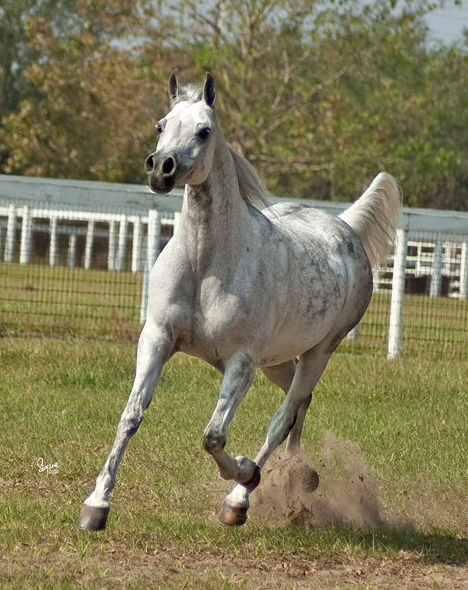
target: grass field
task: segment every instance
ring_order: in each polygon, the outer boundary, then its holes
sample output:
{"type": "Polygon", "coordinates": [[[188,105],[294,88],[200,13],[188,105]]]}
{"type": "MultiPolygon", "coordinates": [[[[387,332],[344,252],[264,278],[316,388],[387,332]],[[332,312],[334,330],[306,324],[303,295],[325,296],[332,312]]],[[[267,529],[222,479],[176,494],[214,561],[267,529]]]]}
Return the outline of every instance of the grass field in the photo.
{"type": "MultiPolygon", "coordinates": [[[[82,503],[104,461],[131,386],[134,367],[134,345],[113,342],[19,337],[2,340],[2,415],[1,498],[2,580],[4,589],[239,589],[407,589],[439,588],[454,590],[468,589],[468,359],[411,358],[389,363],[380,354],[337,352],[319,384],[304,430],[304,449],[323,478],[337,485],[344,511],[324,528],[301,525],[297,519],[268,517],[260,505],[243,528],[230,530],[217,523],[216,514],[229,486],[219,478],[214,463],[201,448],[202,431],[214,408],[221,378],[211,367],[179,354],[167,366],[155,400],[130,445],[120,470],[107,531],[93,535],[74,528],[82,503]],[[359,528],[346,522],[346,503],[354,503],[355,480],[364,470],[384,523],[373,528],[359,528]],[[330,466],[323,442],[336,442],[343,470],[330,466]],[[39,473],[37,459],[58,464],[57,474],[39,473]]],[[[228,446],[230,453],[253,456],[263,441],[269,420],[283,397],[260,374],[232,424],[228,446]]]]}

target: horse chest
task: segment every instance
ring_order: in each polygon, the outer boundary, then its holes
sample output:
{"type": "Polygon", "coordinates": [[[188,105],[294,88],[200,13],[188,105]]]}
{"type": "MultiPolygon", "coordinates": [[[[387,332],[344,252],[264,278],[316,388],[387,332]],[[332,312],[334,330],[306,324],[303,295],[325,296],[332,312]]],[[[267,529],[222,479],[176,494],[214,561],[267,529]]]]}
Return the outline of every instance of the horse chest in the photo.
{"type": "Polygon", "coordinates": [[[246,339],[251,339],[249,327],[255,322],[252,318],[252,307],[245,296],[230,289],[224,290],[218,281],[210,280],[199,286],[195,295],[187,308],[187,313],[178,323],[177,329],[178,337],[178,348],[183,352],[200,356],[210,362],[222,358],[227,358],[236,350],[245,346],[246,339]]]}

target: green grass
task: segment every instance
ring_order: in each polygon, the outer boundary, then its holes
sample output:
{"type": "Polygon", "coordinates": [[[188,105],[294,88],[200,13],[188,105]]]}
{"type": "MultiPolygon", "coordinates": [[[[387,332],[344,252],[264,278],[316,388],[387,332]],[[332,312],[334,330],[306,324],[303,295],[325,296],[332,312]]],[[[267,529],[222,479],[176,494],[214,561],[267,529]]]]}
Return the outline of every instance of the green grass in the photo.
{"type": "MultiPolygon", "coordinates": [[[[37,334],[55,336],[89,337],[112,340],[134,341],[140,330],[139,320],[142,284],[142,273],[116,272],[97,270],[72,269],[35,264],[25,265],[0,263],[2,324],[3,334],[12,336],[37,334]]],[[[426,296],[406,294],[404,304],[403,354],[415,356],[436,356],[467,357],[468,301],[446,298],[430,298],[426,296]]],[[[384,355],[387,349],[390,302],[390,293],[375,292],[370,306],[360,325],[360,335],[356,342],[346,342],[342,345],[346,351],[372,351],[384,355]]]]}
{"type": "MultiPolygon", "coordinates": [[[[369,531],[338,524],[322,529],[303,527],[254,515],[242,529],[226,529],[216,522],[216,514],[229,485],[219,478],[215,464],[201,448],[202,433],[216,402],[221,378],[212,367],[180,354],[168,363],[155,399],[139,431],[130,444],[119,473],[107,531],[95,535],[74,528],[82,502],[88,494],[103,463],[130,390],[134,369],[134,344],[79,340],[12,338],[3,340],[2,387],[1,531],[3,588],[126,588],[318,588],[398,588],[407,573],[411,580],[423,566],[452,575],[446,587],[456,588],[454,575],[468,576],[468,560],[466,492],[468,488],[468,438],[466,420],[468,413],[468,360],[410,359],[389,363],[380,355],[336,353],[320,383],[303,433],[306,453],[320,466],[322,443],[328,432],[359,445],[362,458],[374,472],[379,500],[386,525],[369,531]],[[56,476],[38,472],[37,458],[60,463],[56,476]],[[359,586],[348,568],[364,570],[359,586]],[[388,587],[379,583],[376,572],[387,572],[388,587]]],[[[271,417],[283,395],[260,374],[232,424],[227,451],[253,457],[261,444],[271,417]]]]}

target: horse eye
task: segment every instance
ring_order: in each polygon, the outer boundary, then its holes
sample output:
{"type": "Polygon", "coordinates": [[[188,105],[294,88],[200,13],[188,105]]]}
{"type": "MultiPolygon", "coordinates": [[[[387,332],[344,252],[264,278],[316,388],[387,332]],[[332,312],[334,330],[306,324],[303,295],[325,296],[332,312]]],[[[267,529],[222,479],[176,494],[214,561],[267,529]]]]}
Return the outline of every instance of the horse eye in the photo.
{"type": "Polygon", "coordinates": [[[197,136],[202,140],[206,140],[210,134],[211,132],[210,128],[206,127],[204,128],[202,128],[199,132],[198,130],[197,136]]]}
{"type": "Polygon", "coordinates": [[[158,133],[161,134],[163,130],[162,126],[159,122],[156,127],[158,133]]]}

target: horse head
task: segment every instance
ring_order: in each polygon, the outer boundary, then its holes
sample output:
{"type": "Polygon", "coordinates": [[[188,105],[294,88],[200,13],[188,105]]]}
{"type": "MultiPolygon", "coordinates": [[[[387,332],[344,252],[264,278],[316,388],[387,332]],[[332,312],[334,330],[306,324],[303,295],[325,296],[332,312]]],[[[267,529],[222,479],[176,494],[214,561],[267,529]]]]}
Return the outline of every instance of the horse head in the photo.
{"type": "Polygon", "coordinates": [[[147,157],[145,164],[149,184],[152,190],[159,193],[167,193],[175,187],[180,187],[186,184],[199,185],[205,181],[211,169],[215,148],[217,128],[214,106],[216,98],[215,78],[208,72],[202,90],[191,87],[184,88],[179,85],[176,70],[170,76],[168,87],[171,104],[171,109],[166,116],[161,119],[156,126],[159,136],[156,151],[147,157]]]}

